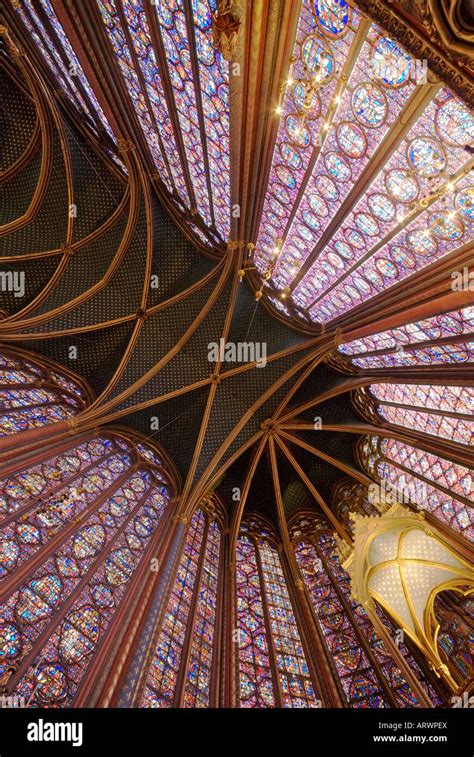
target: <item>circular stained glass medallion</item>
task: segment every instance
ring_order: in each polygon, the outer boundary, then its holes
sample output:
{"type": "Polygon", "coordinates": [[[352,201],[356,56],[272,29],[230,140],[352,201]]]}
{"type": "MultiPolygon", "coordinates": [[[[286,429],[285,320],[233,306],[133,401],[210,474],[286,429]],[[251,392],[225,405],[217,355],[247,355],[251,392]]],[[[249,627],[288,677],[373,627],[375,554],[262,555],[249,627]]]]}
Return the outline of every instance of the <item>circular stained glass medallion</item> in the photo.
{"type": "Polygon", "coordinates": [[[432,177],[437,175],[444,170],[447,161],[444,149],[436,140],[428,137],[417,137],[409,144],[407,152],[407,159],[409,163],[417,173],[424,177],[432,177]]]}
{"type": "Polygon", "coordinates": [[[283,160],[288,166],[290,168],[294,170],[298,170],[302,165],[302,161],[301,157],[299,153],[294,146],[287,142],[283,142],[280,146],[280,153],[283,160]]]}
{"type": "Polygon", "coordinates": [[[421,257],[429,257],[436,253],[437,247],[436,241],[429,232],[424,229],[418,229],[408,233],[406,239],[409,249],[417,255],[421,257]]]}
{"type": "Polygon", "coordinates": [[[345,182],[349,180],[351,176],[351,169],[345,160],[336,152],[330,152],[325,155],[324,160],[326,169],[331,176],[338,181],[345,182]]]}
{"type": "Polygon", "coordinates": [[[193,3],[193,7],[197,25],[203,31],[210,28],[212,23],[212,17],[207,3],[202,0],[196,0],[198,1],[193,3]]]}
{"type": "MultiPolygon", "coordinates": [[[[278,165],[275,170],[278,178],[285,187],[292,189],[295,185],[295,180],[292,173],[289,168],[282,165],[278,165]]],[[[275,194],[277,194],[276,190],[274,189],[275,194]]]]}
{"type": "Polygon", "coordinates": [[[356,87],[353,93],[351,102],[353,111],[358,121],[368,128],[377,128],[384,122],[387,111],[387,99],[383,90],[376,85],[370,82],[365,82],[356,87]]]}
{"type": "Polygon", "coordinates": [[[363,249],[366,245],[364,237],[356,230],[352,228],[346,228],[343,233],[347,243],[351,244],[354,248],[359,249],[363,249]]]}
{"type": "MultiPolygon", "coordinates": [[[[279,202],[283,203],[285,205],[291,202],[291,196],[289,192],[285,187],[280,184],[274,184],[271,188],[271,190],[279,202]]],[[[286,172],[286,168],[280,166],[276,168],[278,174],[278,168],[280,168],[286,172]]],[[[289,175],[285,173],[285,179],[289,175]]]]}
{"type": "Polygon", "coordinates": [[[340,256],[333,252],[328,252],[327,257],[328,260],[331,265],[336,269],[342,269],[344,268],[344,264],[340,256]]]}
{"type": "Polygon", "coordinates": [[[40,667],[37,674],[37,682],[36,693],[45,704],[51,702],[55,703],[59,702],[67,696],[67,680],[62,668],[60,665],[51,664],[40,667]]]}
{"type": "Polygon", "coordinates": [[[307,68],[310,74],[321,82],[321,84],[326,84],[330,79],[334,72],[334,62],[331,47],[317,35],[309,35],[302,44],[301,54],[302,62],[307,68]]]}
{"type": "Polygon", "coordinates": [[[287,132],[291,140],[301,148],[305,148],[310,144],[311,136],[309,129],[303,124],[300,117],[291,113],[286,120],[286,126],[287,132]]]}
{"type": "Polygon", "coordinates": [[[312,230],[318,230],[320,226],[320,221],[311,211],[305,210],[302,215],[304,223],[308,225],[312,230]]]}
{"type": "Polygon", "coordinates": [[[351,158],[356,159],[360,158],[364,155],[367,148],[367,140],[362,130],[354,124],[349,122],[342,122],[338,127],[336,133],[336,139],[339,147],[345,154],[351,158]]]}
{"type": "Polygon", "coordinates": [[[340,256],[348,260],[352,259],[354,256],[353,250],[350,245],[346,242],[339,240],[334,243],[334,248],[340,256]]]}
{"type": "Polygon", "coordinates": [[[345,31],[350,19],[350,9],[345,0],[314,0],[314,11],[318,22],[326,34],[334,37],[341,36],[345,31]]]}
{"type": "Polygon", "coordinates": [[[461,190],[456,194],[455,201],[455,206],[456,208],[462,216],[469,220],[474,220],[474,185],[461,190]]]}
{"type": "Polygon", "coordinates": [[[311,209],[317,214],[322,217],[326,217],[329,213],[329,209],[327,204],[323,198],[315,194],[310,196],[308,201],[311,209]]]}
{"type": "Polygon", "coordinates": [[[398,245],[394,245],[390,251],[390,258],[398,265],[408,269],[413,269],[416,265],[416,258],[414,254],[408,249],[398,245]]]}
{"type": "Polygon", "coordinates": [[[339,192],[335,183],[331,178],[326,175],[322,174],[316,180],[315,185],[317,190],[322,197],[327,200],[335,202],[339,196],[339,192]]]}
{"type": "Polygon", "coordinates": [[[403,203],[409,203],[417,198],[419,191],[419,186],[416,177],[410,176],[408,171],[401,169],[393,169],[386,174],[385,181],[387,192],[395,199],[403,203]]]}
{"type": "Polygon", "coordinates": [[[108,581],[111,585],[117,586],[127,581],[133,569],[135,563],[132,552],[127,548],[119,548],[114,550],[107,559],[105,565],[105,574],[108,581]]]}
{"type": "Polygon", "coordinates": [[[2,661],[9,658],[15,657],[15,656],[21,647],[21,638],[17,629],[12,624],[5,623],[0,626],[0,658],[2,661]]]}
{"type": "Polygon", "coordinates": [[[166,4],[161,2],[157,4],[157,13],[159,20],[160,24],[166,28],[172,28],[173,24],[174,24],[173,15],[175,11],[179,10],[179,6],[178,3],[172,0],[171,2],[167,2],[166,4]]]}
{"type": "Polygon", "coordinates": [[[429,219],[429,225],[431,233],[435,235],[437,238],[445,240],[456,240],[463,236],[464,230],[462,222],[449,212],[444,211],[442,212],[436,212],[431,215],[429,219]]]}
{"type": "Polygon", "coordinates": [[[358,289],[361,294],[369,294],[372,290],[371,285],[360,275],[356,273],[353,275],[352,280],[353,285],[358,289]]]}
{"type": "MultiPolygon", "coordinates": [[[[300,224],[297,229],[297,232],[301,238],[308,242],[314,242],[314,236],[312,232],[308,227],[303,224],[300,224]]],[[[312,228],[316,229],[319,228],[319,222],[314,216],[310,219],[313,225],[312,228]]],[[[305,218],[306,224],[309,219],[305,218]]],[[[308,217],[312,215],[308,213],[308,217]]]]}
{"type": "Polygon", "coordinates": [[[372,263],[365,267],[363,271],[364,277],[368,280],[370,284],[374,285],[376,287],[382,286],[384,279],[380,272],[376,269],[372,263]]]}
{"type": "Polygon", "coordinates": [[[0,576],[5,569],[10,569],[15,563],[20,550],[17,544],[12,539],[3,539],[0,543],[0,576]]]}
{"type": "Polygon", "coordinates": [[[439,137],[448,144],[461,147],[472,144],[474,140],[474,119],[469,110],[455,98],[451,97],[437,110],[435,118],[436,129],[439,137]]]}
{"type": "Polygon", "coordinates": [[[358,230],[367,236],[371,237],[379,235],[379,229],[377,221],[369,214],[364,212],[360,212],[355,214],[354,220],[358,230]]]}
{"type": "Polygon", "coordinates": [[[437,317],[438,324],[443,332],[448,332],[454,334],[458,334],[462,333],[463,329],[461,322],[450,314],[443,314],[437,317]]]}
{"type": "Polygon", "coordinates": [[[215,53],[215,49],[211,43],[211,34],[201,31],[198,26],[195,30],[195,35],[197,55],[200,62],[205,66],[209,66],[213,64],[215,53]]]}
{"type": "Polygon", "coordinates": [[[281,203],[272,197],[268,202],[269,207],[275,216],[279,218],[285,216],[285,209],[281,203]]]}
{"type": "Polygon", "coordinates": [[[394,220],[396,211],[394,203],[387,195],[380,193],[376,193],[369,196],[367,202],[371,213],[378,219],[387,223],[394,220]]]}
{"type": "Polygon", "coordinates": [[[381,37],[374,46],[372,57],[372,69],[375,75],[380,81],[389,86],[395,88],[403,86],[409,80],[412,63],[412,60],[409,54],[402,50],[394,41],[387,37],[381,37]]]}
{"type": "Polygon", "coordinates": [[[321,111],[321,105],[319,95],[317,91],[313,91],[306,87],[303,82],[298,81],[293,85],[292,94],[294,103],[298,111],[304,110],[308,118],[317,118],[321,111]]]}
{"type": "Polygon", "coordinates": [[[385,258],[377,258],[375,261],[375,266],[380,273],[385,277],[391,279],[397,278],[398,274],[398,269],[396,265],[392,261],[385,258]]]}
{"type": "Polygon", "coordinates": [[[90,606],[85,606],[78,610],[73,612],[68,615],[61,625],[59,646],[58,647],[59,654],[68,662],[72,663],[77,662],[87,655],[91,653],[99,636],[99,612],[90,606]]]}

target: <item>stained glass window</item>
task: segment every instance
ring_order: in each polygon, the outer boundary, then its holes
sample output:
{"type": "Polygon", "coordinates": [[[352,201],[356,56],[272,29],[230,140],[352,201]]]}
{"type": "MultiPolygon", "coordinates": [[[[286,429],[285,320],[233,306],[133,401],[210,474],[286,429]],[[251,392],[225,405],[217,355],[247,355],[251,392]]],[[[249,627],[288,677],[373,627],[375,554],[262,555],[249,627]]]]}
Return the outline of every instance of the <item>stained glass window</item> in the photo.
{"type": "Polygon", "coordinates": [[[10,474],[0,481],[0,579],[6,598],[0,608],[0,677],[10,666],[16,670],[9,682],[9,691],[25,698],[29,706],[70,706],[93,661],[99,645],[103,644],[116,614],[126,597],[131,577],[155,547],[157,530],[170,501],[170,485],[160,468],[159,478],[154,475],[156,464],[149,459],[157,454],[143,442],[138,449],[135,442],[115,434],[87,438],[10,474]],[[22,563],[28,567],[27,577],[16,570],[22,563]],[[54,549],[49,543],[54,538],[54,549]]]}
{"type": "Polygon", "coordinates": [[[301,708],[322,706],[308,666],[305,652],[288,591],[279,553],[270,535],[256,520],[243,526],[243,532],[237,541],[236,568],[239,683],[238,696],[240,707],[248,708],[281,706],[301,708]]]}
{"type": "Polygon", "coordinates": [[[468,446],[474,444],[474,422],[469,419],[473,417],[474,405],[474,391],[473,387],[413,384],[397,384],[386,383],[370,385],[369,393],[377,402],[377,410],[380,417],[393,424],[435,436],[452,440],[468,446]]]}
{"type": "Polygon", "coordinates": [[[92,124],[99,123],[105,130],[114,143],[115,137],[103,111],[85,75],[65,32],[59,21],[49,0],[40,0],[36,8],[30,0],[23,0],[14,6],[24,22],[36,45],[62,89],[79,110],[86,114],[92,124]]]}
{"type": "Polygon", "coordinates": [[[378,481],[384,481],[397,491],[402,502],[411,503],[418,508],[425,510],[449,527],[471,540],[474,536],[474,521],[472,513],[472,497],[473,493],[472,470],[462,465],[396,440],[371,437],[366,437],[361,446],[361,460],[368,473],[378,481]]]}
{"type": "Polygon", "coordinates": [[[433,613],[433,621],[440,626],[437,636],[438,648],[443,658],[448,665],[453,675],[461,686],[468,684],[472,676],[473,662],[473,647],[474,603],[472,596],[468,596],[469,587],[458,587],[467,594],[447,590],[440,592],[435,599],[433,613]]]}
{"type": "Polygon", "coordinates": [[[346,528],[351,534],[353,531],[353,523],[351,517],[351,513],[356,513],[368,515],[368,516],[380,514],[368,493],[367,487],[351,479],[342,479],[334,488],[332,495],[332,508],[338,519],[346,528]]]}
{"type": "Polygon", "coordinates": [[[461,363],[472,363],[474,359],[474,343],[472,339],[474,332],[474,306],[469,306],[462,309],[431,317],[421,321],[412,322],[398,328],[385,331],[340,345],[339,351],[350,358],[353,365],[361,368],[370,369],[433,365],[455,365],[461,363]]]}
{"type": "Polygon", "coordinates": [[[468,108],[445,88],[427,95],[409,130],[399,135],[401,123],[411,108],[410,99],[416,88],[426,84],[428,71],[375,24],[368,25],[356,8],[341,0],[303,0],[289,74],[275,115],[280,120],[256,246],[256,265],[262,274],[277,257],[267,289],[269,297],[284,296],[300,316],[320,323],[329,322],[466,243],[472,233],[472,181],[469,177],[470,158],[465,148],[474,141],[474,120],[468,108]],[[383,155],[386,140],[393,138],[395,149],[383,155]],[[371,173],[372,161],[382,159],[375,174],[371,173]]]}
{"type": "MultiPolygon", "coordinates": [[[[159,118],[158,113],[152,115],[148,107],[149,102],[146,97],[145,90],[135,67],[130,48],[130,44],[123,29],[118,9],[114,0],[99,0],[98,6],[115,52],[117,56],[117,61],[131,97],[140,126],[148,142],[151,155],[161,178],[168,190],[172,193],[172,181],[164,155],[164,146],[157,131],[157,123],[154,117],[159,118]]],[[[160,87],[160,80],[158,79],[157,87],[160,87]]]]}
{"type": "MultiPolygon", "coordinates": [[[[420,706],[416,695],[406,681],[379,637],[363,607],[352,598],[349,577],[342,567],[337,555],[334,537],[329,532],[328,525],[317,517],[305,516],[293,523],[292,530],[295,557],[308,590],[315,615],[330,655],[335,665],[340,684],[348,705],[355,708],[414,707],[420,706]]],[[[434,705],[441,703],[439,697],[403,643],[398,647],[434,705]]]]}
{"type": "Polygon", "coordinates": [[[114,0],[98,0],[98,6],[139,121],[158,170],[169,191],[176,193],[188,210],[195,206],[205,225],[222,239],[227,239],[230,225],[229,134],[228,95],[228,65],[212,42],[212,13],[216,8],[216,2],[193,2],[189,8],[180,0],[172,5],[161,0],[148,7],[140,0],[121,3],[114,0]],[[190,184],[186,185],[182,160],[189,172],[190,184]],[[176,113],[177,124],[171,120],[171,112],[176,113]]]}
{"type": "MultiPolygon", "coordinates": [[[[190,223],[195,233],[207,243],[228,240],[230,225],[229,120],[229,65],[213,42],[212,14],[217,8],[217,0],[195,0],[188,6],[181,0],[171,4],[164,0],[147,5],[140,0],[97,0],[97,6],[152,159],[161,180],[168,191],[188,213],[198,213],[209,233],[203,237],[202,229],[190,223]]],[[[102,109],[56,14],[50,0],[41,0],[37,5],[26,0],[18,5],[17,10],[28,32],[61,88],[79,111],[85,114],[92,126],[101,125],[112,139],[116,141],[102,109]]]]}
{"type": "Polygon", "coordinates": [[[58,422],[72,417],[85,408],[88,400],[85,388],[71,378],[36,362],[33,357],[23,358],[21,354],[2,350],[0,357],[0,437],[58,422]]]}
{"type": "Polygon", "coordinates": [[[181,559],[148,671],[139,706],[156,708],[177,706],[190,707],[211,707],[211,675],[217,659],[216,629],[221,547],[221,528],[217,521],[212,519],[202,510],[197,510],[190,523],[181,559]],[[185,647],[189,644],[190,654],[188,660],[185,647]],[[184,681],[179,690],[178,679],[184,681]]]}

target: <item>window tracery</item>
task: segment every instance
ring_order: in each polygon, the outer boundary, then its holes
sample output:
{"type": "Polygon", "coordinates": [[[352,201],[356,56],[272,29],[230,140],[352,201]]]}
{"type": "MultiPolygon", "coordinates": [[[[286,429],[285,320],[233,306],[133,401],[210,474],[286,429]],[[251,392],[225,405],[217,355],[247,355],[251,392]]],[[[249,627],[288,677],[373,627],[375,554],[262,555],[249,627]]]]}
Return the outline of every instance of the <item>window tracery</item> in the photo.
{"type": "Polygon", "coordinates": [[[38,361],[32,356],[25,357],[22,353],[3,350],[0,356],[0,436],[5,436],[51,424],[70,418],[84,410],[90,399],[84,385],[65,372],[60,373],[58,369],[38,361]]]}
{"type": "Polygon", "coordinates": [[[217,608],[220,601],[221,566],[222,556],[222,529],[220,517],[214,517],[211,510],[201,508],[196,511],[189,525],[181,558],[149,664],[139,706],[157,708],[177,706],[190,707],[208,707],[213,705],[211,688],[212,676],[219,654],[217,640],[217,608]]]}
{"type": "Polygon", "coordinates": [[[172,483],[166,475],[155,450],[142,443],[140,447],[117,432],[92,437],[12,473],[0,481],[2,513],[0,540],[1,582],[7,597],[0,607],[0,676],[10,670],[9,691],[25,698],[28,706],[71,706],[99,647],[104,643],[116,615],[126,598],[131,579],[156,543],[156,535],[170,503],[172,483]]]}
{"type": "Polygon", "coordinates": [[[284,575],[280,556],[275,545],[274,535],[259,519],[251,518],[243,523],[237,543],[236,564],[237,617],[238,631],[238,701],[240,707],[317,707],[321,705],[307,661],[304,647],[284,575]]]}
{"type": "Polygon", "coordinates": [[[373,436],[368,436],[363,438],[359,448],[359,456],[364,469],[377,481],[385,482],[398,491],[402,502],[412,502],[418,509],[425,510],[450,528],[471,540],[473,536],[472,493],[472,472],[467,467],[423,450],[393,439],[386,439],[373,436]]]}

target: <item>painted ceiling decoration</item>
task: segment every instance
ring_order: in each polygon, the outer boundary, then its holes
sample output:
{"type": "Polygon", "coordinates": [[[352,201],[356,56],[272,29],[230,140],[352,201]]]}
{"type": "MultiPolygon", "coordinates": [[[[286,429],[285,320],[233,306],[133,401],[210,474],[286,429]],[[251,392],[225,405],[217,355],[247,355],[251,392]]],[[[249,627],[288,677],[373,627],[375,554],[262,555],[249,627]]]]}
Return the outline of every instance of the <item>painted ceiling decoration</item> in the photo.
{"type": "Polygon", "coordinates": [[[28,706],[215,707],[445,707],[470,675],[465,626],[473,607],[462,583],[458,601],[449,587],[437,597],[436,610],[443,617],[436,671],[428,667],[419,646],[397,641],[397,619],[352,594],[346,564],[359,519],[390,518],[391,497],[465,561],[473,542],[474,295],[472,291],[473,121],[463,86],[452,87],[452,66],[443,80],[438,58],[417,63],[411,46],[358,3],[341,0],[284,0],[271,6],[256,0],[251,11],[227,0],[13,0],[0,18],[0,81],[5,149],[0,158],[0,388],[0,686],[28,697],[28,706]],[[235,629],[242,635],[240,647],[230,642],[235,629]],[[156,574],[147,566],[159,555],[156,574]]]}

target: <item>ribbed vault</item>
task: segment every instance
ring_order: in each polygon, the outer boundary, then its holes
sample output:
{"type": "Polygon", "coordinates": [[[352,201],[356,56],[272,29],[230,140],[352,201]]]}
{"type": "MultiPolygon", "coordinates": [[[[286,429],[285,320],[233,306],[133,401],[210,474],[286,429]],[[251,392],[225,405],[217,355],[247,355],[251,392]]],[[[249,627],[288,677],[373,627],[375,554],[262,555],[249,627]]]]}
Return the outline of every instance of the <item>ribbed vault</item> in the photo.
{"type": "MultiPolygon", "coordinates": [[[[141,137],[134,141],[129,99],[118,105],[119,78],[109,90],[119,125],[116,130],[120,162],[111,158],[111,142],[93,135],[88,125],[71,119],[71,108],[51,85],[51,79],[9,10],[2,54],[3,190],[0,264],[5,272],[25,274],[25,293],[20,299],[13,290],[2,293],[0,339],[4,348],[26,348],[66,366],[88,382],[96,397],[76,418],[36,432],[34,442],[26,433],[17,435],[15,452],[26,452],[45,437],[57,440],[117,421],[159,441],[177,465],[182,480],[178,514],[192,514],[202,497],[215,489],[227,509],[234,541],[246,507],[275,522],[284,541],[288,538],[286,520],[300,509],[314,508],[323,513],[340,536],[347,539],[347,527],[339,517],[333,492],[347,479],[366,488],[371,482],[356,450],[365,435],[404,441],[458,463],[469,463],[469,451],[459,443],[392,424],[366,408],[359,392],[376,383],[432,382],[432,366],[413,363],[399,367],[359,368],[340,345],[470,305],[470,291],[451,291],[451,274],[470,250],[436,264],[391,289],[390,297],[378,296],[322,328],[287,317],[280,304],[276,312],[264,299],[255,301],[255,270],[242,280],[242,269],[249,265],[247,239],[255,239],[263,210],[263,182],[269,180],[277,129],[267,106],[275,99],[296,31],[297,11],[284,2],[265,17],[259,4],[243,22],[243,43],[236,54],[241,63],[248,51],[248,80],[231,83],[231,135],[232,193],[239,201],[241,215],[232,219],[229,242],[196,243],[191,217],[179,217],[144,158],[141,137]],[[209,344],[220,342],[266,344],[266,366],[261,368],[257,361],[229,362],[209,359],[209,344]],[[278,26],[284,19],[287,32],[278,38],[278,26]],[[263,62],[259,70],[255,49],[263,62]]],[[[434,380],[439,384],[473,385],[470,357],[462,363],[437,364],[434,380]]],[[[75,15],[66,2],[71,38],[76,41],[86,10],[75,15]]],[[[97,55],[102,32],[91,40],[90,58],[97,55]]],[[[8,441],[1,440],[3,462],[12,459],[8,441]]],[[[425,345],[459,343],[459,339],[434,338],[425,345]]],[[[96,70],[111,83],[115,74],[105,72],[103,59],[96,70]]],[[[184,162],[184,144],[179,144],[180,160],[184,162]]],[[[185,173],[185,182],[190,189],[192,176],[185,173]]],[[[361,26],[360,43],[368,30],[361,26]]]]}

